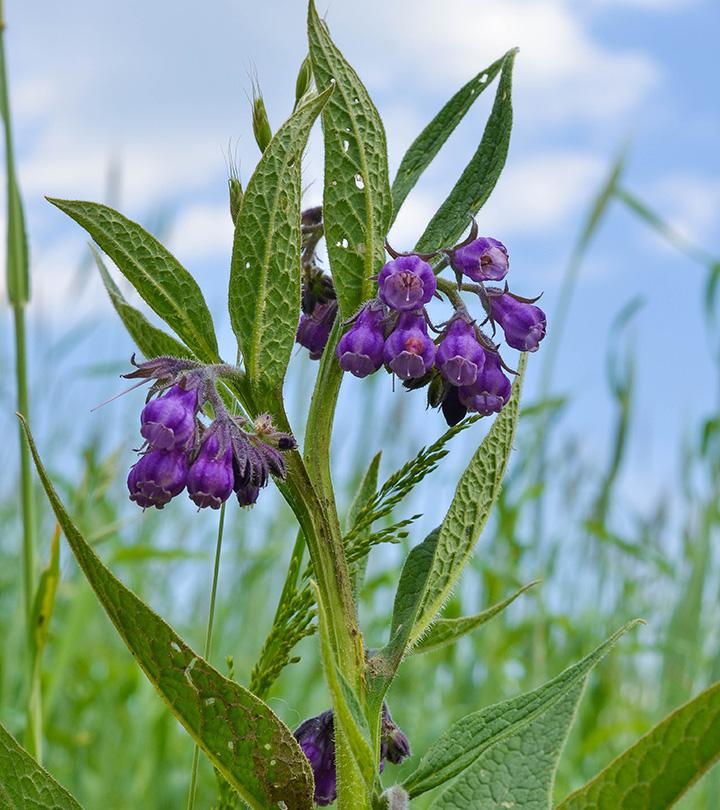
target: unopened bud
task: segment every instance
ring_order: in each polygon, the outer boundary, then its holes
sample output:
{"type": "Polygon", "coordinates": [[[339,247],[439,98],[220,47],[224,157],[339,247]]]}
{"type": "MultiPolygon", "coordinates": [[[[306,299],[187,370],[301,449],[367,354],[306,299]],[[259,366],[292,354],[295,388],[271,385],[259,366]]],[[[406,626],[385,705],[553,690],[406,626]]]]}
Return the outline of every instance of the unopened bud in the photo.
{"type": "Polygon", "coordinates": [[[253,132],[258,146],[263,154],[272,139],[272,134],[263,97],[258,93],[254,93],[253,104],[253,132]]]}
{"type": "Polygon", "coordinates": [[[312,67],[309,54],[303,61],[299,70],[296,82],[295,95],[295,107],[297,108],[304,97],[310,89],[312,81],[312,67]]]}
{"type": "Polygon", "coordinates": [[[230,212],[233,224],[237,222],[243,197],[243,189],[240,181],[237,177],[233,176],[228,179],[228,181],[230,212]]]}

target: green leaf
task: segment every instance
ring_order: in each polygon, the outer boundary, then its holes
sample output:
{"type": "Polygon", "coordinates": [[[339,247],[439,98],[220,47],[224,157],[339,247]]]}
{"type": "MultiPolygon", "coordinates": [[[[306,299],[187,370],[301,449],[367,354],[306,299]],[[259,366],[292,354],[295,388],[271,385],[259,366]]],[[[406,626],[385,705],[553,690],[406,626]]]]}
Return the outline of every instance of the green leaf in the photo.
{"type": "Polygon", "coordinates": [[[136,223],[109,207],[98,203],[47,198],[50,202],[67,214],[85,229],[104,252],[109,256],[146,302],[174,331],[203,362],[218,362],[218,349],[212,319],[201,291],[193,277],[158,240],[136,223]]]}
{"type": "Polygon", "coordinates": [[[323,213],[326,242],[341,315],[346,318],[353,314],[365,300],[371,297],[373,284],[371,277],[377,274],[385,259],[384,241],[392,219],[392,199],[389,187],[386,138],[382,121],[363,83],[331,39],[311,0],[308,15],[309,46],[314,74],[318,89],[334,84],[335,90],[322,114],[325,150],[325,175],[323,201],[323,213]]]}
{"type": "Polygon", "coordinates": [[[301,233],[300,214],[302,157],[312,125],[332,92],[331,88],[298,108],[271,140],[246,188],[236,224],[229,291],[229,307],[231,322],[244,358],[245,368],[250,382],[267,391],[278,391],[281,387],[293,347],[300,307],[300,267],[301,233]]]}
{"type": "Polygon", "coordinates": [[[476,214],[488,199],[504,167],[509,145],[513,117],[511,96],[512,84],[512,71],[516,50],[512,49],[503,57],[500,78],[493,106],[479,146],[454,187],[426,228],[415,247],[418,252],[429,252],[455,242],[467,227],[472,216],[476,214]]]}
{"type": "Polygon", "coordinates": [[[431,810],[464,810],[471,806],[486,808],[500,808],[517,807],[523,810],[548,810],[552,805],[552,794],[557,764],[585,685],[585,678],[570,689],[554,706],[484,753],[445,791],[431,805],[431,810]]]}
{"type": "Polygon", "coordinates": [[[720,683],[716,683],[670,714],[647,734],[618,757],[593,779],[558,805],[558,810],[663,810],[674,805],[686,792],[720,758],[720,683]]]}
{"type": "MultiPolygon", "coordinates": [[[[346,523],[348,530],[354,525],[362,509],[366,506],[377,491],[378,477],[382,451],[380,451],[373,458],[361,482],[358,490],[349,510],[346,523]]],[[[355,596],[364,579],[367,563],[367,555],[356,562],[349,565],[349,573],[355,596]]],[[[366,538],[371,531],[368,525],[364,531],[358,534],[360,540],[366,538]]]]}
{"type": "Polygon", "coordinates": [[[44,489],[76,559],[108,615],[138,663],[173,713],[214,765],[253,809],[277,806],[282,800],[289,807],[312,809],[313,778],[310,766],[291,732],[263,702],[247,690],[223,676],[188,646],[171,627],[112,575],[87,543],[63,507],[42,464],[28,427],[23,420],[26,436],[44,489]]]}
{"type": "Polygon", "coordinates": [[[489,621],[501,612],[522,594],[540,581],[536,580],[527,584],[503,600],[475,615],[449,619],[438,619],[418,642],[411,651],[412,654],[431,652],[440,649],[453,643],[463,636],[475,630],[489,621]]]}
{"type": "Polygon", "coordinates": [[[527,357],[522,354],[518,373],[510,400],[498,416],[458,482],[454,497],[440,528],[433,566],[429,576],[426,595],[412,634],[413,643],[420,638],[438,614],[460,576],[498,496],[511,450],[518,418],[521,389],[527,357]]]}
{"type": "Polygon", "coordinates": [[[165,355],[186,358],[192,358],[192,352],[169,334],[151,324],[143,314],[128,303],[112,278],[98,250],[91,245],[92,252],[103,282],[112,304],[131,337],[139,349],[146,358],[152,358],[165,355]]]}
{"type": "Polygon", "coordinates": [[[462,120],[473,104],[490,85],[502,67],[508,54],[506,54],[488,67],[481,71],[469,81],[449,100],[409,147],[401,162],[392,185],[393,208],[395,217],[400,207],[427,167],[462,120]]]}
{"type": "Polygon", "coordinates": [[[475,763],[491,747],[510,738],[530,723],[554,707],[576,688],[582,685],[589,672],[615,644],[624,633],[637,624],[637,620],[625,625],[583,659],[565,670],[553,679],[535,690],[499,704],[488,707],[467,716],[453,724],[430,748],[423,756],[416,770],[403,784],[412,798],[456,778],[475,763]]]}
{"type": "Polygon", "coordinates": [[[0,806],[5,810],[82,810],[81,805],[44,769],[24,750],[2,725],[0,725],[0,806]]]}

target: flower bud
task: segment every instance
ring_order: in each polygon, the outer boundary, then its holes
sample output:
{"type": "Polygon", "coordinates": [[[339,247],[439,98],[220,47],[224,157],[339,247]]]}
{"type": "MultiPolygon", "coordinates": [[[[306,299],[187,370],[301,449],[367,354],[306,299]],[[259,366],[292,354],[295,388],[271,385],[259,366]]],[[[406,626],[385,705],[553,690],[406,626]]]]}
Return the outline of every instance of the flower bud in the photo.
{"type": "Polygon", "coordinates": [[[217,510],[233,491],[234,479],[232,447],[228,436],[223,437],[220,431],[211,426],[204,436],[197,457],[190,467],[187,478],[187,487],[190,498],[200,508],[210,507],[217,510]]]}
{"type": "Polygon", "coordinates": [[[454,269],[466,275],[473,280],[478,282],[489,281],[499,281],[506,276],[509,266],[508,252],[504,245],[498,240],[487,237],[481,237],[453,251],[451,255],[451,264],[454,269]]]}
{"type": "Polygon", "coordinates": [[[520,351],[535,352],[539,347],[540,341],[544,338],[546,330],[546,317],[544,311],[533,304],[517,300],[510,292],[500,294],[491,294],[489,298],[491,313],[491,317],[500,324],[504,332],[506,341],[508,345],[520,351]]]}
{"type": "Polygon", "coordinates": [[[366,305],[352,324],[350,328],[341,338],[336,348],[336,354],[341,367],[356,376],[362,378],[378,370],[382,364],[383,360],[385,310],[381,302],[376,300],[366,305]]]}
{"type": "Polygon", "coordinates": [[[255,139],[260,151],[264,153],[272,138],[272,132],[270,126],[264,101],[260,93],[255,90],[253,99],[252,126],[255,139]]]}
{"type": "Polygon", "coordinates": [[[239,214],[243,196],[243,192],[242,185],[238,177],[232,175],[228,180],[229,200],[231,218],[234,225],[237,221],[237,218],[239,214]]]}
{"type": "Polygon", "coordinates": [[[436,354],[436,365],[446,380],[456,386],[466,386],[474,383],[483,366],[485,355],[484,351],[477,339],[473,325],[466,317],[458,316],[453,319],[443,335],[436,354]]]}
{"type": "Polygon", "coordinates": [[[317,805],[324,806],[331,804],[337,796],[337,790],[335,756],[334,721],[333,710],[327,710],[321,714],[305,721],[295,730],[294,735],[308,760],[313,770],[315,784],[314,800],[317,805]]]}
{"type": "Polygon", "coordinates": [[[452,384],[446,387],[445,395],[442,400],[441,405],[442,413],[449,427],[453,427],[465,418],[468,408],[460,401],[460,389],[452,384]]]}
{"type": "Polygon", "coordinates": [[[437,283],[432,267],[417,255],[401,256],[385,264],[378,276],[379,296],[383,302],[394,309],[401,311],[407,311],[414,310],[429,302],[436,291],[437,283]]]}
{"type": "Polygon", "coordinates": [[[394,373],[403,380],[422,377],[429,371],[435,358],[436,346],[427,334],[427,326],[423,313],[402,313],[399,318],[395,329],[385,343],[383,353],[383,358],[385,362],[394,373]]]}
{"type": "Polygon", "coordinates": [[[308,54],[303,61],[299,70],[296,81],[295,94],[295,106],[297,107],[310,88],[313,76],[311,60],[308,54]]]}
{"type": "Polygon", "coordinates": [[[235,489],[238,502],[241,507],[248,507],[255,504],[259,496],[259,487],[250,484],[246,484],[235,489]]]}
{"type": "Polygon", "coordinates": [[[309,350],[311,359],[316,360],[321,357],[333,326],[337,313],[338,306],[336,300],[331,300],[323,304],[316,304],[311,316],[302,312],[296,335],[296,342],[309,350]]]}
{"type": "Polygon", "coordinates": [[[500,412],[509,399],[511,392],[511,383],[502,370],[499,353],[483,350],[485,354],[485,359],[482,371],[478,375],[476,380],[472,385],[459,388],[459,402],[466,407],[468,411],[476,412],[483,415],[500,412]]]}
{"type": "Polygon", "coordinates": [[[385,701],[382,708],[381,723],[381,760],[386,760],[393,764],[399,764],[410,756],[411,752],[408,738],[394,722],[390,713],[388,705],[385,701]]]}
{"type": "Polygon", "coordinates": [[[131,500],[143,508],[155,506],[160,509],[185,488],[188,471],[188,462],[187,455],[179,450],[166,451],[160,450],[152,450],[142,456],[131,469],[127,481],[131,500]]]}
{"type": "Polygon", "coordinates": [[[187,389],[175,384],[164,394],[148,402],[141,413],[141,434],[151,448],[161,450],[186,450],[192,441],[195,433],[195,419],[198,407],[198,391],[195,387],[187,389]]]}

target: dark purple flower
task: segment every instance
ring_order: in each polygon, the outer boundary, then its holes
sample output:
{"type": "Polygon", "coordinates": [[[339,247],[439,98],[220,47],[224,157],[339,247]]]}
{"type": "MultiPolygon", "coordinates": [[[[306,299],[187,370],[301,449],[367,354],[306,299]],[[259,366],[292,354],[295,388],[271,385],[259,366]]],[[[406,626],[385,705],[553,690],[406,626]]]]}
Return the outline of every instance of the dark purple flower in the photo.
{"type": "Polygon", "coordinates": [[[408,738],[394,722],[390,713],[388,705],[385,701],[382,706],[381,725],[381,763],[386,759],[393,764],[399,764],[410,756],[411,752],[408,738]]]}
{"type": "Polygon", "coordinates": [[[331,804],[337,796],[337,789],[335,759],[334,720],[333,710],[328,710],[317,716],[304,721],[295,731],[294,735],[308,760],[313,770],[315,782],[315,789],[314,800],[317,805],[324,806],[331,804]]]}
{"type": "Polygon", "coordinates": [[[255,504],[259,495],[259,487],[249,484],[236,487],[235,491],[239,505],[242,507],[248,507],[255,504]]]}
{"type": "Polygon", "coordinates": [[[186,450],[191,443],[195,432],[195,419],[198,407],[198,390],[194,387],[187,389],[174,384],[166,393],[148,402],[141,413],[141,434],[146,440],[151,448],[159,450],[186,450]]]}
{"type": "Polygon", "coordinates": [[[211,426],[205,435],[196,458],[190,467],[187,478],[187,487],[190,498],[199,508],[210,507],[216,510],[229,498],[233,490],[234,478],[232,446],[228,436],[223,436],[221,431],[211,426]]]}
{"type": "Polygon", "coordinates": [[[455,270],[460,272],[477,282],[490,281],[499,281],[505,277],[508,271],[509,263],[507,250],[501,242],[495,239],[487,237],[481,237],[462,247],[456,249],[452,254],[452,265],[455,270]]]}
{"type": "Polygon", "coordinates": [[[188,471],[188,461],[186,453],[179,450],[168,451],[152,450],[142,456],[131,469],[127,481],[131,500],[143,508],[154,506],[160,509],[185,488],[188,471]]]}
{"type": "Polygon", "coordinates": [[[384,335],[383,321],[385,317],[385,311],[382,303],[376,300],[366,305],[340,340],[335,351],[341,367],[356,376],[362,378],[378,370],[382,364],[383,357],[384,335]]]}
{"type": "Polygon", "coordinates": [[[324,303],[317,303],[311,315],[301,314],[300,320],[296,334],[296,342],[308,349],[310,353],[310,358],[315,360],[321,357],[336,318],[338,306],[336,300],[330,300],[324,303]]]}
{"type": "Polygon", "coordinates": [[[456,386],[466,386],[474,383],[483,366],[485,353],[476,336],[474,326],[465,318],[461,316],[453,319],[444,334],[438,347],[435,364],[447,381],[456,386]]]}
{"type": "Polygon", "coordinates": [[[402,311],[414,310],[430,301],[436,291],[437,283],[432,267],[425,261],[417,256],[399,256],[384,265],[378,276],[379,296],[386,304],[394,309],[402,311]]]}
{"type": "Polygon", "coordinates": [[[509,293],[502,293],[489,295],[491,317],[501,325],[505,334],[505,338],[509,346],[518,350],[532,352],[538,350],[540,341],[544,338],[546,330],[546,316],[542,309],[530,303],[518,300],[509,293]]]}
{"type": "Polygon", "coordinates": [[[402,313],[399,318],[394,330],[385,343],[383,357],[389,368],[403,380],[422,377],[432,367],[436,351],[435,343],[427,336],[427,326],[423,313],[402,313]]]}
{"type": "Polygon", "coordinates": [[[460,389],[453,385],[448,385],[441,403],[441,407],[443,415],[448,425],[452,427],[464,419],[467,413],[467,407],[460,401],[460,389]]]}
{"type": "Polygon", "coordinates": [[[459,389],[459,400],[468,410],[485,415],[500,412],[509,399],[511,391],[511,384],[501,367],[499,353],[485,350],[485,360],[483,369],[473,384],[459,389]]]}

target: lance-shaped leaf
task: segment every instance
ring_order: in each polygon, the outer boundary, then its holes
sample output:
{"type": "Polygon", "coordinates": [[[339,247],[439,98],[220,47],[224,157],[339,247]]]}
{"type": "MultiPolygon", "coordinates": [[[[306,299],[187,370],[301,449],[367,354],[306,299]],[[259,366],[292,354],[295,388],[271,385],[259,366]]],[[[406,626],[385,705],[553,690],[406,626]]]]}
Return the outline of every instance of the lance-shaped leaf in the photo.
{"type": "Polygon", "coordinates": [[[503,57],[500,77],[493,106],[478,148],[447,198],[433,217],[416,245],[417,252],[429,252],[455,242],[467,227],[471,217],[475,215],[488,199],[497,182],[504,167],[509,145],[512,123],[512,104],[511,100],[512,70],[516,50],[511,50],[503,57]]]}
{"type": "Polygon", "coordinates": [[[617,758],[593,779],[558,805],[558,810],[663,810],[674,805],[686,792],[720,757],[720,683],[716,683],[670,714],[647,734],[617,758]]]}
{"type": "Polygon", "coordinates": [[[309,5],[308,26],[310,53],[316,83],[320,89],[334,84],[335,91],[322,114],[325,149],[325,175],[323,199],[323,213],[326,242],[341,314],[347,318],[355,312],[363,301],[370,297],[374,283],[371,279],[385,262],[384,242],[392,216],[392,203],[388,175],[386,135],[380,117],[364,85],[331,39],[311,0],[309,5]]]}
{"type": "Polygon", "coordinates": [[[453,724],[430,748],[423,756],[416,770],[403,784],[411,798],[453,780],[475,764],[484,753],[502,741],[507,740],[544,714],[553,711],[556,705],[583,684],[588,674],[626,631],[637,624],[637,620],[625,625],[581,661],[566,669],[552,680],[535,690],[499,704],[488,707],[465,717],[453,724]]]}
{"type": "Polygon", "coordinates": [[[463,636],[472,632],[489,621],[501,612],[513,602],[522,594],[540,581],[536,580],[527,584],[506,598],[479,613],[474,615],[448,619],[438,619],[418,642],[410,652],[414,654],[435,651],[453,643],[463,636]]]}
{"type": "Polygon", "coordinates": [[[455,93],[409,147],[402,160],[392,185],[393,208],[395,218],[400,207],[427,167],[462,120],[473,104],[491,84],[503,65],[506,57],[504,56],[480,72],[455,93]]]}
{"type": "Polygon", "coordinates": [[[166,322],[198,358],[206,362],[216,362],[218,358],[218,347],[211,316],[201,291],[193,277],[159,241],[136,223],[109,207],[98,203],[53,199],[48,198],[50,202],[66,213],[86,230],[97,244],[113,261],[155,313],[166,322]]]}
{"type": "Polygon", "coordinates": [[[496,418],[490,430],[468,465],[458,483],[454,497],[440,528],[433,564],[428,580],[426,594],[412,633],[411,642],[415,642],[421,637],[440,611],[461,573],[487,520],[498,495],[511,450],[518,418],[522,381],[526,364],[526,355],[522,355],[517,379],[514,384],[510,400],[496,418]]]}
{"type": "Polygon", "coordinates": [[[236,222],[229,291],[229,307],[231,322],[241,350],[249,380],[265,391],[278,391],[281,387],[293,347],[300,309],[300,269],[301,231],[300,214],[302,157],[312,126],[333,90],[328,90],[297,109],[271,140],[247,185],[236,222]]]}
{"type": "Polygon", "coordinates": [[[63,507],[42,464],[28,428],[23,419],[26,435],[44,489],[76,559],[108,615],[138,663],[173,713],[218,770],[252,808],[278,807],[281,801],[289,807],[312,809],[313,779],[310,766],[293,735],[268,706],[250,692],[222,675],[188,646],[169,625],[112,575],[90,547],[63,507]]]}
{"type": "Polygon", "coordinates": [[[81,805],[44,769],[24,750],[4,727],[0,724],[0,806],[5,810],[82,810],[81,805]]]}
{"type": "Polygon", "coordinates": [[[104,285],[112,303],[127,331],[139,349],[146,358],[151,358],[166,355],[175,357],[192,358],[192,352],[173,337],[152,324],[141,312],[129,304],[112,278],[99,252],[91,245],[93,255],[104,285]]]}

